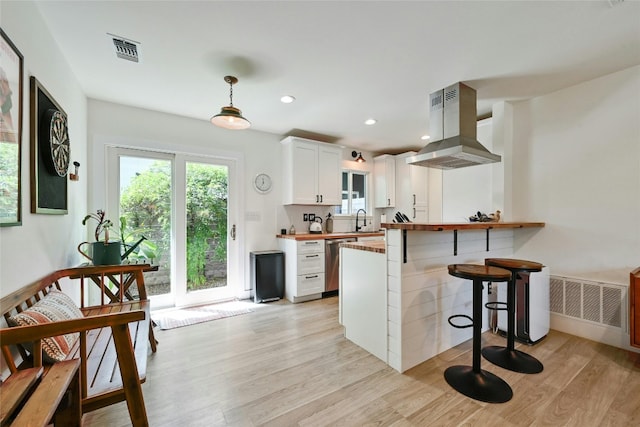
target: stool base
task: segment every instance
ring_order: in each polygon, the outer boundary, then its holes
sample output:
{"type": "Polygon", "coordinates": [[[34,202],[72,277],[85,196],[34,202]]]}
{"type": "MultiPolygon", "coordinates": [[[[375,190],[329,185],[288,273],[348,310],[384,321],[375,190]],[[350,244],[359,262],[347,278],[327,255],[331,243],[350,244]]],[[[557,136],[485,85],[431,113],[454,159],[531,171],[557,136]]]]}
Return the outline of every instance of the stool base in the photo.
{"type": "Polygon", "coordinates": [[[494,374],[482,369],[479,373],[473,371],[471,366],[458,365],[450,367],[445,370],[444,377],[449,385],[459,392],[471,398],[481,401],[492,403],[503,403],[508,401],[513,397],[513,392],[510,386],[503,380],[494,374]]]}
{"type": "Polygon", "coordinates": [[[543,371],[543,364],[535,358],[526,353],[516,350],[510,350],[506,347],[498,346],[488,346],[483,348],[481,352],[485,359],[496,365],[508,370],[521,373],[530,374],[539,373],[543,371]]]}

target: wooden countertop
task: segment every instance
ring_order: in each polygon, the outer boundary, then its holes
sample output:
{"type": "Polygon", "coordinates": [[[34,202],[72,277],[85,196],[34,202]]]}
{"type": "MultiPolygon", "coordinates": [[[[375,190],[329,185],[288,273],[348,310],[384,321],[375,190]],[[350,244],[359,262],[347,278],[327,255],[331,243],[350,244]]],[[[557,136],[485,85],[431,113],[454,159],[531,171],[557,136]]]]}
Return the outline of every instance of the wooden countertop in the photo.
{"type": "Polygon", "coordinates": [[[542,227],[546,226],[544,222],[470,222],[466,223],[382,223],[380,228],[391,229],[411,230],[422,231],[435,231],[458,230],[490,229],[507,228],[521,228],[542,227]]]}
{"type": "Polygon", "coordinates": [[[314,240],[331,239],[342,238],[355,237],[353,238],[362,237],[385,236],[384,231],[378,231],[376,232],[345,232],[323,233],[314,234],[308,233],[298,233],[293,235],[289,234],[284,235],[280,234],[276,235],[277,238],[290,239],[299,241],[308,240],[314,240]]]}
{"type": "Polygon", "coordinates": [[[372,240],[374,241],[356,242],[349,242],[341,243],[340,246],[344,248],[348,248],[352,249],[368,251],[382,254],[386,254],[385,244],[385,240],[372,240]]]}

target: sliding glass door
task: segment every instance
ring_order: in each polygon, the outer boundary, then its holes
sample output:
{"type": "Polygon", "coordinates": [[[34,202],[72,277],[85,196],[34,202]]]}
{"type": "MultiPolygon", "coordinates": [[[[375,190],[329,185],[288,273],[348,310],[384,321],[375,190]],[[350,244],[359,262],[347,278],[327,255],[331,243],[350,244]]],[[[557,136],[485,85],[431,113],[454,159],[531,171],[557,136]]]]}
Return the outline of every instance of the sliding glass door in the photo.
{"type": "Polygon", "coordinates": [[[162,153],[113,147],[108,149],[108,171],[108,194],[110,211],[119,213],[121,229],[119,234],[125,244],[132,246],[141,241],[129,256],[132,261],[137,259],[148,260],[159,267],[157,272],[146,273],[145,279],[154,307],[181,306],[205,303],[237,296],[241,290],[233,260],[236,253],[235,236],[234,205],[230,190],[234,189],[235,160],[189,156],[181,154],[162,153]]]}

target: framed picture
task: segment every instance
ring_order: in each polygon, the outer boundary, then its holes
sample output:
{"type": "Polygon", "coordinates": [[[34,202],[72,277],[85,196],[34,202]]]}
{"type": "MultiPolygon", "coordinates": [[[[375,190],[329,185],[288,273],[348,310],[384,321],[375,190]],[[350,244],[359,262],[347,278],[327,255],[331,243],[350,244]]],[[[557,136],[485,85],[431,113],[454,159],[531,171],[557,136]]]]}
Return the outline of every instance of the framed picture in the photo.
{"type": "Polygon", "coordinates": [[[0,181],[0,226],[12,226],[21,225],[21,153],[23,94],[23,56],[0,27],[0,181]]]}
{"type": "Polygon", "coordinates": [[[31,150],[31,212],[45,214],[68,214],[67,173],[69,164],[70,148],[66,113],[35,77],[30,76],[30,128],[31,150]]]}

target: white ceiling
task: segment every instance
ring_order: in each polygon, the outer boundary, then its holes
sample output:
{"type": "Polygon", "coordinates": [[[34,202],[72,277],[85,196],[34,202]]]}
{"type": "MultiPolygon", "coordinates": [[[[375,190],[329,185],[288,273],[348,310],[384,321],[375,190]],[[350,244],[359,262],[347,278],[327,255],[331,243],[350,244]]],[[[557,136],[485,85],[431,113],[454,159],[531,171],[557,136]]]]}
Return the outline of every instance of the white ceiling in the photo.
{"type": "Polygon", "coordinates": [[[529,99],[640,63],[640,1],[600,0],[594,1],[493,1],[251,1],[37,1],[38,7],[88,97],[205,120],[229,103],[229,86],[222,78],[229,73],[240,78],[234,89],[234,103],[252,123],[252,129],[278,134],[320,134],[322,139],[373,152],[396,152],[425,145],[418,137],[428,132],[428,94],[460,80],[478,91],[478,115],[488,114],[497,101],[529,99]],[[141,60],[139,64],[117,59],[108,32],[141,43],[141,60]],[[298,99],[287,106],[278,100],[287,93],[298,99]],[[379,120],[376,125],[366,127],[363,123],[369,116],[379,120]]]}

